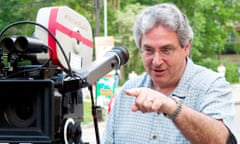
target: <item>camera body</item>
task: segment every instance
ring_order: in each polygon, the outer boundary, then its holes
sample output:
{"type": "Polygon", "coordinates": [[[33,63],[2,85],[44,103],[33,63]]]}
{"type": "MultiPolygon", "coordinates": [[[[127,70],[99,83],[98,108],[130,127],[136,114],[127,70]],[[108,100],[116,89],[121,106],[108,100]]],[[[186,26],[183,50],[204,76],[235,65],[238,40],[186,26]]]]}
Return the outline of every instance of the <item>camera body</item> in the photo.
{"type": "MultiPolygon", "coordinates": [[[[0,142],[17,143],[67,143],[76,142],[80,143],[81,139],[81,123],[83,119],[83,102],[81,89],[73,91],[64,91],[62,83],[64,77],[61,71],[57,68],[51,68],[51,71],[55,71],[51,77],[47,76],[49,78],[44,78],[46,71],[50,71],[50,69],[45,67],[37,70],[25,73],[18,76],[0,80],[0,95],[4,98],[0,103],[0,142]],[[34,73],[34,79],[30,73],[34,73]],[[26,78],[22,75],[28,76],[26,78]]],[[[16,73],[20,72],[18,68],[14,68],[18,71],[13,71],[16,73]]],[[[21,71],[25,71],[24,70],[21,66],[21,71]]],[[[25,69],[29,70],[29,66],[25,69]]]]}
{"type": "Polygon", "coordinates": [[[17,36],[13,35],[2,39],[0,45],[0,94],[3,99],[0,102],[0,143],[32,143],[36,144],[53,143],[59,144],[64,143],[83,143],[81,139],[81,123],[83,119],[83,96],[81,88],[86,86],[81,85],[81,80],[77,79],[77,87],[72,89],[73,82],[65,79],[69,76],[69,71],[72,72],[70,77],[74,79],[74,73],[81,70],[82,66],[87,65],[92,61],[93,40],[92,39],[92,30],[88,21],[81,15],[66,6],[60,7],[48,7],[40,9],[37,16],[34,37],[22,36],[17,36]]]}

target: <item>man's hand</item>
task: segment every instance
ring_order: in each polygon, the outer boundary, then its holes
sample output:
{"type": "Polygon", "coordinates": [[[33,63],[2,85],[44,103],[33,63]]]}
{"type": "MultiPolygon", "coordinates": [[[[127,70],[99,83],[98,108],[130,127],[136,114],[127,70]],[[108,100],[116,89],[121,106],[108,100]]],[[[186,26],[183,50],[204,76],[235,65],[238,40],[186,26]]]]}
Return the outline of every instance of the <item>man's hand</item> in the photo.
{"type": "Polygon", "coordinates": [[[136,98],[135,104],[132,107],[132,111],[134,112],[138,111],[142,111],[143,113],[148,112],[155,112],[160,113],[162,112],[170,114],[176,109],[176,102],[167,96],[157,91],[153,90],[149,88],[134,88],[125,90],[126,95],[137,97],[136,98]]]}

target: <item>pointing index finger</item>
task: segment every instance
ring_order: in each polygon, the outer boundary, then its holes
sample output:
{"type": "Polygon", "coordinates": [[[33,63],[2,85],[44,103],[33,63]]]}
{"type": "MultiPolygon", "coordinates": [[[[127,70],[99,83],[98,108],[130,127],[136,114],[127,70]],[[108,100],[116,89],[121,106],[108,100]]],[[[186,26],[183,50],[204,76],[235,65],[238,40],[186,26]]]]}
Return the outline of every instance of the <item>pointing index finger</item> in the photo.
{"type": "Polygon", "coordinates": [[[130,96],[135,96],[136,97],[140,94],[141,90],[140,88],[134,88],[130,89],[127,89],[126,88],[125,93],[130,96]]]}

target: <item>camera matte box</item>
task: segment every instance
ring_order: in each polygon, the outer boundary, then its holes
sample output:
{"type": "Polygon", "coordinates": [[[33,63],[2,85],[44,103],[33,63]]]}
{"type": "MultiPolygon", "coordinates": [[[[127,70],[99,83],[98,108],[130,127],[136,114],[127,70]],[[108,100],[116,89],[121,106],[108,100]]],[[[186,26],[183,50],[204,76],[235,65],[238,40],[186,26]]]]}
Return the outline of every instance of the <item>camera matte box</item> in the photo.
{"type": "Polygon", "coordinates": [[[0,80],[0,94],[1,98],[0,105],[0,142],[15,143],[51,143],[54,139],[55,127],[54,118],[55,114],[54,107],[54,86],[52,81],[48,80],[0,80]]]}

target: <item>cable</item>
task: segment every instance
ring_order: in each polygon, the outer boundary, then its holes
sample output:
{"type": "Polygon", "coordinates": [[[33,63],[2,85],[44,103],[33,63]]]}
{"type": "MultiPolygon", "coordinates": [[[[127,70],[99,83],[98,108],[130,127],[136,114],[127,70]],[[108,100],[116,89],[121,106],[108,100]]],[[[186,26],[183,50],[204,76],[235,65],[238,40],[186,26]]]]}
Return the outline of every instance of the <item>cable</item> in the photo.
{"type": "Polygon", "coordinates": [[[72,72],[70,64],[64,51],[60,43],[56,38],[53,33],[44,26],[41,24],[31,21],[17,21],[19,22],[15,22],[8,25],[0,32],[0,39],[4,33],[10,28],[17,25],[24,24],[31,24],[36,25],[42,28],[47,31],[54,40],[55,40],[61,51],[67,64],[68,68],[67,74],[71,76],[73,76],[73,72],[72,72]]]}
{"type": "Polygon", "coordinates": [[[100,144],[100,140],[99,133],[98,128],[99,130],[98,126],[97,113],[96,112],[97,108],[99,108],[97,105],[96,107],[94,103],[93,92],[91,84],[89,87],[88,85],[88,89],[90,93],[91,99],[92,109],[92,113],[94,125],[96,137],[96,143],[99,144],[100,144]]]}

